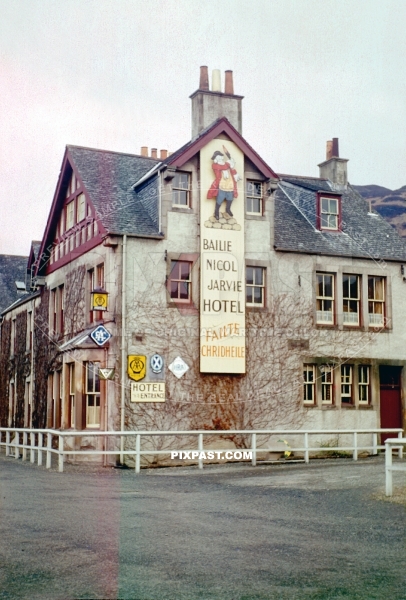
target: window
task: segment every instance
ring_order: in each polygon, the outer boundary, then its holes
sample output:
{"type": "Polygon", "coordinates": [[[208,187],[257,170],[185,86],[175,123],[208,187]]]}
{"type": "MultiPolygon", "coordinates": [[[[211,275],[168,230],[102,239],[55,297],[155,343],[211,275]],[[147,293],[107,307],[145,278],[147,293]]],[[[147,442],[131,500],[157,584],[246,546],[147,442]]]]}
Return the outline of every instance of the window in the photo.
{"type": "Polygon", "coordinates": [[[359,403],[364,405],[369,404],[370,400],[370,367],[363,365],[359,365],[358,370],[358,395],[359,403]]]}
{"type": "Polygon", "coordinates": [[[99,363],[95,362],[85,362],[86,370],[86,427],[91,428],[96,427],[100,427],[100,382],[98,373],[99,363]]]}
{"type": "Polygon", "coordinates": [[[176,302],[191,302],[191,271],[192,263],[187,261],[171,261],[171,271],[169,279],[169,285],[170,297],[176,302]]]}
{"type": "Polygon", "coordinates": [[[317,323],[322,324],[334,324],[334,275],[330,274],[316,273],[316,299],[317,323]]]}
{"type": "Polygon", "coordinates": [[[104,289],[105,282],[104,281],[104,264],[100,264],[94,269],[88,270],[89,284],[90,313],[90,323],[97,321],[103,320],[103,311],[98,310],[94,311],[92,310],[91,301],[91,294],[96,288],[100,288],[104,289]]]}
{"type": "Polygon", "coordinates": [[[325,198],[321,197],[320,200],[320,228],[323,229],[338,230],[339,222],[339,200],[331,198],[325,198]]]}
{"type": "Polygon", "coordinates": [[[257,181],[247,180],[246,185],[246,212],[250,214],[263,215],[263,187],[262,183],[257,181]]]}
{"type": "Polygon", "coordinates": [[[187,173],[177,171],[173,179],[172,188],[172,201],[173,205],[177,206],[190,207],[190,175],[187,173]]]}
{"type": "Polygon", "coordinates": [[[85,197],[84,193],[80,193],[77,198],[77,221],[78,223],[84,219],[85,217],[85,210],[86,208],[85,197]]]}
{"type": "Polygon", "coordinates": [[[75,202],[73,199],[66,207],[66,230],[68,230],[73,227],[74,223],[74,214],[75,202]]]}
{"type": "Polygon", "coordinates": [[[75,425],[75,363],[69,363],[68,366],[69,390],[69,397],[68,402],[69,400],[68,411],[68,426],[74,429],[75,425]]]}
{"type": "Polygon", "coordinates": [[[59,334],[63,334],[64,330],[64,286],[62,285],[57,288],[51,289],[51,320],[50,324],[52,331],[52,335],[59,334]]]}
{"type": "Polygon", "coordinates": [[[315,365],[304,365],[303,373],[304,397],[303,395],[304,403],[309,404],[314,404],[316,399],[315,392],[315,383],[316,379],[315,374],[315,365]]]}
{"type": "Polygon", "coordinates": [[[341,365],[341,402],[344,404],[352,404],[352,400],[353,396],[352,397],[353,374],[353,366],[344,364],[346,365],[341,365]]]}
{"type": "Polygon", "coordinates": [[[322,402],[324,404],[333,404],[333,368],[327,365],[323,365],[320,370],[321,370],[321,380],[322,402]]]}
{"type": "Polygon", "coordinates": [[[246,266],[246,305],[248,306],[265,307],[265,268],[246,266]]]}
{"type": "Polygon", "coordinates": [[[356,275],[351,275],[343,274],[343,322],[347,325],[360,325],[360,277],[356,275]]]}
{"type": "Polygon", "coordinates": [[[384,326],[385,302],[385,277],[368,276],[368,308],[369,326],[384,326]]]}

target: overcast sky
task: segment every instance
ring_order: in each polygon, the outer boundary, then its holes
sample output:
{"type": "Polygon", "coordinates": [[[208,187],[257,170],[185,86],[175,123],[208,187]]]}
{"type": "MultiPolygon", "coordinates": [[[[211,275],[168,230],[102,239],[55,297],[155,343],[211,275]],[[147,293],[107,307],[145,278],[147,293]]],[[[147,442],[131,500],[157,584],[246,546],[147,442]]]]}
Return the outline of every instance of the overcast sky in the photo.
{"type": "Polygon", "coordinates": [[[339,137],[341,157],[349,159],[349,182],[356,184],[377,184],[394,189],[406,185],[406,73],[406,0],[154,0],[0,0],[0,253],[28,255],[31,240],[42,237],[53,196],[66,143],[139,154],[141,145],[175,150],[191,138],[189,95],[198,88],[200,65],[234,71],[234,92],[243,96],[243,136],[276,172],[318,176],[317,164],[325,159],[326,140],[339,137]]]}

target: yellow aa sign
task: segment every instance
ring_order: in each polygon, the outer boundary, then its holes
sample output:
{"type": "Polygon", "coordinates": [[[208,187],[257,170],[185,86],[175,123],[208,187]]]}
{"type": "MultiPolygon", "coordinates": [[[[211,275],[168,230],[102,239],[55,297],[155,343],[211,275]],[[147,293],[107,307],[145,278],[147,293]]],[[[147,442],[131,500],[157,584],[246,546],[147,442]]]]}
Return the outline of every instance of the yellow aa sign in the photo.
{"type": "Polygon", "coordinates": [[[107,293],[99,292],[93,292],[92,295],[92,309],[95,310],[107,310],[107,301],[108,297],[107,293]]]}
{"type": "Polygon", "coordinates": [[[136,381],[140,380],[144,378],[146,374],[146,356],[138,355],[128,355],[128,376],[132,379],[136,381]]]}

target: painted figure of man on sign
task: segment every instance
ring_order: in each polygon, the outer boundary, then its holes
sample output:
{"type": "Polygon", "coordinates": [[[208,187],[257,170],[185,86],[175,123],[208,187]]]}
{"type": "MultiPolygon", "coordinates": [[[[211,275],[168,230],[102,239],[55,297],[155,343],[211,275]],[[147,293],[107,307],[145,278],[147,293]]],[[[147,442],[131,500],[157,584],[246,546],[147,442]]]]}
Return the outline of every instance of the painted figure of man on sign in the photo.
{"type": "Polygon", "coordinates": [[[223,152],[215,151],[212,157],[212,167],[215,175],[215,179],[210,188],[207,195],[208,200],[216,198],[216,203],[214,216],[219,221],[219,211],[224,199],[226,202],[226,210],[225,212],[228,217],[234,217],[230,207],[234,199],[238,197],[237,183],[241,178],[235,169],[235,162],[225,146],[223,144],[223,152]]]}

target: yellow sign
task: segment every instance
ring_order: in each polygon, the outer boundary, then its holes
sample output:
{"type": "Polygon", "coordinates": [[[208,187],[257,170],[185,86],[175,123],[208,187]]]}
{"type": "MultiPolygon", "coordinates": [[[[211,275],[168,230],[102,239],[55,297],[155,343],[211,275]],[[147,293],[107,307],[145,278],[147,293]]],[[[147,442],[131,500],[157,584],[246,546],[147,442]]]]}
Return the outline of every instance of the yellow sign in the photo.
{"type": "Polygon", "coordinates": [[[138,355],[128,355],[128,375],[132,380],[138,381],[144,378],[146,374],[146,360],[147,362],[146,356],[138,355]]]}
{"type": "Polygon", "coordinates": [[[92,310],[99,310],[103,311],[107,310],[108,295],[107,293],[99,292],[93,292],[92,295],[92,310]]]}
{"type": "Polygon", "coordinates": [[[131,383],[131,402],[165,402],[165,383],[161,382],[144,382],[140,383],[131,383]]]}

